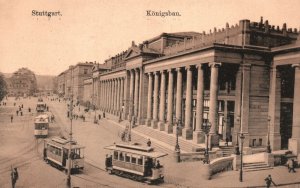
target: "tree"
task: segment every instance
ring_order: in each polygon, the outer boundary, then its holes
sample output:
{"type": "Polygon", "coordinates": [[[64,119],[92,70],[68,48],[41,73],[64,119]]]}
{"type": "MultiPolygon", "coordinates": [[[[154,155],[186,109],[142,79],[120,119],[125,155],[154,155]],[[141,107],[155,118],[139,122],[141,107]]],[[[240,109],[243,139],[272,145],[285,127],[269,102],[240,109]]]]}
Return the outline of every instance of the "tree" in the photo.
{"type": "Polygon", "coordinates": [[[0,101],[6,96],[7,92],[7,85],[3,75],[4,74],[0,74],[0,101]]]}

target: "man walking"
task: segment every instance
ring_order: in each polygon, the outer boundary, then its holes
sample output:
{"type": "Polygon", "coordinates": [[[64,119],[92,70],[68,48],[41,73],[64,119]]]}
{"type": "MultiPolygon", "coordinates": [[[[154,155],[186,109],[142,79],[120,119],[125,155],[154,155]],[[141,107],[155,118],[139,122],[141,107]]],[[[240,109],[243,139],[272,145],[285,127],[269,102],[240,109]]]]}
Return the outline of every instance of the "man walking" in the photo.
{"type": "Polygon", "coordinates": [[[13,121],[13,115],[11,115],[11,124],[13,121]]]}
{"type": "Polygon", "coordinates": [[[266,177],[265,180],[267,188],[269,188],[271,185],[272,182],[275,187],[276,185],[272,179],[271,175],[268,175],[267,179],[266,177]]]}

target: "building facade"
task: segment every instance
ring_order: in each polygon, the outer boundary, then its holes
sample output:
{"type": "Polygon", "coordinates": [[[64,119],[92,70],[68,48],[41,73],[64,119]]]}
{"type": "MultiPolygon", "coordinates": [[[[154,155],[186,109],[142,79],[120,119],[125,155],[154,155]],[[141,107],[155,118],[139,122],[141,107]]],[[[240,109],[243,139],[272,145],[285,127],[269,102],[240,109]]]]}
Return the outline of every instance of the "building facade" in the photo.
{"type": "Polygon", "coordinates": [[[35,74],[30,70],[26,68],[20,68],[20,69],[13,73],[13,74],[10,78],[6,79],[8,91],[8,95],[15,96],[29,96],[34,95],[37,91],[37,82],[35,74]]]}
{"type": "Polygon", "coordinates": [[[92,70],[96,62],[86,62],[84,63],[79,63],[74,66],[70,66],[69,69],[66,70],[61,73],[57,76],[58,92],[59,95],[66,98],[70,98],[73,94],[73,98],[80,102],[84,101],[83,100],[84,94],[84,80],[91,77],[92,75],[92,70]]]}
{"type": "Polygon", "coordinates": [[[208,122],[211,124],[209,142],[210,147],[218,147],[219,141],[227,138],[236,144],[238,136],[242,132],[245,136],[244,144],[248,153],[258,148],[266,147],[269,140],[272,150],[288,149],[298,156],[300,152],[300,119],[297,115],[300,111],[300,100],[296,96],[300,96],[300,41],[298,30],[289,28],[284,22],[282,27],[271,25],[262,19],[258,22],[251,22],[247,20],[241,20],[238,24],[231,26],[227,23],[225,28],[212,30],[208,33],[187,32],[173,33],[163,33],[138,45],[134,43],[126,50],[105,61],[104,65],[107,65],[111,69],[93,76],[93,94],[98,108],[105,112],[120,116],[124,120],[135,120],[138,125],[151,127],[174,135],[179,123],[179,133],[183,139],[191,140],[199,144],[204,143],[203,125],[208,122]]]}

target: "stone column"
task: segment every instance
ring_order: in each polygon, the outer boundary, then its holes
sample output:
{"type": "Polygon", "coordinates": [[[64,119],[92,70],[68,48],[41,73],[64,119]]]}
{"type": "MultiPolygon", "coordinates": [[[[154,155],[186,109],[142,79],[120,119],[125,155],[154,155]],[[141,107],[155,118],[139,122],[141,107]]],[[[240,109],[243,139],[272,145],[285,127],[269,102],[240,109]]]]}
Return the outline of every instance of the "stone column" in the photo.
{"type": "Polygon", "coordinates": [[[107,102],[106,97],[106,88],[107,90],[106,86],[106,82],[104,80],[103,82],[103,102],[102,100],[103,106],[103,111],[106,111],[106,100],[107,102]]]}
{"type": "Polygon", "coordinates": [[[203,111],[204,93],[204,76],[202,66],[202,64],[200,64],[196,66],[196,67],[198,71],[197,80],[197,94],[196,113],[196,127],[194,132],[193,133],[193,141],[198,144],[200,143],[204,143],[205,141],[205,135],[203,131],[202,132],[203,115],[203,111]]]}
{"type": "Polygon", "coordinates": [[[270,143],[272,151],[276,150],[280,150],[281,148],[280,124],[280,111],[281,91],[281,81],[279,71],[278,71],[276,66],[273,66],[270,70],[270,85],[269,106],[269,112],[268,117],[269,122],[270,139],[270,143]]]}
{"type": "Polygon", "coordinates": [[[153,87],[153,76],[151,72],[149,73],[148,74],[148,94],[147,109],[147,116],[146,125],[149,126],[151,125],[152,115],[152,103],[153,87]]]}
{"type": "Polygon", "coordinates": [[[159,124],[158,122],[159,129],[160,131],[164,131],[165,129],[165,103],[166,97],[165,99],[166,91],[166,76],[165,71],[161,71],[161,76],[160,93],[160,98],[159,115],[160,115],[159,118],[159,124]]]}
{"type": "Polygon", "coordinates": [[[116,92],[117,90],[116,94],[117,98],[116,96],[116,103],[115,114],[118,115],[119,115],[120,109],[120,78],[117,78],[116,83],[116,89],[117,87],[116,92]]]}
{"type": "Polygon", "coordinates": [[[124,98],[124,78],[121,78],[120,81],[120,99],[119,103],[120,101],[119,107],[121,115],[122,115],[124,108],[123,110],[124,98]]]}
{"type": "MultiPolygon", "coordinates": [[[[182,75],[181,68],[177,68],[176,71],[177,69],[177,78],[176,95],[176,121],[182,121],[182,108],[181,110],[182,106],[182,75]]],[[[177,130],[176,126],[173,126],[173,132],[175,135],[177,130]]],[[[179,136],[180,135],[182,134],[181,127],[180,127],[178,131],[179,136]]]]}
{"type": "Polygon", "coordinates": [[[105,81],[106,85],[106,98],[105,96],[106,100],[105,102],[106,104],[105,103],[106,108],[106,112],[108,112],[109,108],[108,104],[109,105],[108,101],[109,102],[108,94],[109,96],[108,92],[109,94],[109,84],[108,80],[105,81]]]}
{"type": "Polygon", "coordinates": [[[129,106],[129,114],[128,119],[130,122],[133,114],[133,99],[134,95],[133,97],[134,93],[134,70],[131,70],[130,73],[130,91],[128,104],[129,106]]]}
{"type": "Polygon", "coordinates": [[[109,83],[109,87],[108,100],[109,103],[108,108],[110,110],[108,110],[110,114],[112,110],[112,81],[110,80],[107,82],[109,83]]]}
{"type": "Polygon", "coordinates": [[[228,107],[228,102],[226,99],[224,102],[224,115],[223,119],[224,117],[222,124],[223,122],[223,126],[222,139],[225,140],[226,140],[227,136],[229,139],[228,131],[229,133],[230,127],[228,123],[228,112],[227,105],[228,107]]]}
{"type": "Polygon", "coordinates": [[[293,152],[293,154],[298,155],[298,159],[299,159],[300,153],[300,112],[300,70],[300,64],[294,64],[291,66],[295,68],[295,74],[294,89],[293,108],[293,115],[292,134],[292,138],[289,139],[289,150],[293,152]]]}
{"type": "Polygon", "coordinates": [[[209,113],[209,122],[211,123],[210,136],[209,144],[210,148],[216,146],[218,146],[219,142],[219,139],[217,133],[216,135],[217,128],[217,124],[218,120],[217,115],[218,99],[217,101],[218,93],[218,73],[220,64],[218,63],[210,63],[209,66],[211,67],[211,71],[210,90],[210,94],[209,113]]]}
{"type": "Polygon", "coordinates": [[[115,89],[116,83],[116,79],[112,79],[112,114],[116,113],[115,112],[115,108],[116,98],[116,87],[115,89]]]}
{"type": "Polygon", "coordinates": [[[249,141],[250,143],[249,136],[249,130],[248,126],[249,122],[249,110],[250,102],[249,95],[250,91],[250,87],[251,71],[250,73],[251,64],[243,64],[243,68],[242,87],[242,99],[241,118],[241,132],[245,135],[244,144],[245,147],[249,147],[249,141]]]}
{"type": "Polygon", "coordinates": [[[153,102],[154,100],[153,105],[153,116],[151,124],[152,128],[156,129],[157,128],[158,116],[158,97],[159,85],[158,81],[159,83],[159,72],[155,72],[154,89],[153,102]]]}
{"type": "Polygon", "coordinates": [[[169,69],[168,72],[168,96],[167,117],[166,132],[168,133],[172,133],[173,129],[173,92],[174,82],[174,78],[172,69],[169,69]]]}
{"type": "Polygon", "coordinates": [[[192,68],[193,67],[189,66],[187,67],[186,68],[187,72],[186,87],[186,93],[185,110],[185,126],[183,130],[182,131],[182,137],[188,140],[192,139],[193,132],[192,123],[192,99],[193,95],[192,90],[192,68]]]}
{"type": "Polygon", "coordinates": [[[124,104],[123,119],[126,119],[124,120],[128,119],[129,104],[128,102],[130,94],[129,94],[130,92],[128,84],[129,86],[129,76],[130,78],[129,72],[130,71],[126,70],[126,75],[124,79],[124,84],[123,88],[124,92],[124,104]]]}
{"type": "Polygon", "coordinates": [[[137,121],[138,113],[139,107],[138,109],[139,103],[138,105],[139,99],[139,78],[140,80],[139,76],[139,72],[138,69],[135,69],[135,82],[134,97],[134,116],[137,121]]]}

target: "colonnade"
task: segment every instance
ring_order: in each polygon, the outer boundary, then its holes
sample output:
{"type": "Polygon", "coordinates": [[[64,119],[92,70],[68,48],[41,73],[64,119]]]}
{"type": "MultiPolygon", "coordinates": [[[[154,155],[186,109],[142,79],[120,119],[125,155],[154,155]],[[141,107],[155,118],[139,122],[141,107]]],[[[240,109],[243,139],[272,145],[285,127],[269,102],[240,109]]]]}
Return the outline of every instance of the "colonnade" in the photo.
{"type": "MultiPolygon", "coordinates": [[[[179,133],[186,139],[192,139],[197,143],[203,142],[204,137],[202,128],[203,118],[204,83],[203,64],[199,64],[197,65],[190,65],[185,67],[173,68],[166,70],[156,71],[147,73],[148,78],[147,115],[146,125],[156,129],[170,133],[175,133],[176,129],[175,123],[177,123],[182,120],[183,113],[185,113],[184,122],[181,122],[182,128],[179,133]],[[193,94],[192,83],[193,73],[192,69],[197,69],[197,94],[196,117],[196,123],[195,130],[193,129],[192,116],[192,104],[193,94]],[[184,112],[182,108],[183,93],[183,80],[182,75],[185,70],[186,72],[186,76],[185,107],[184,112]],[[174,85],[174,75],[177,74],[176,87],[174,85]],[[168,85],[166,88],[166,82],[168,76],[168,85]],[[167,105],[166,103],[167,98],[167,105]]],[[[219,63],[210,63],[209,65],[211,69],[210,96],[209,121],[211,125],[210,133],[212,138],[216,135],[217,129],[217,111],[218,103],[217,99],[218,93],[218,70],[221,64],[219,63]]],[[[213,142],[219,142],[215,140],[213,142]]],[[[214,144],[218,143],[211,143],[214,144]]]]}
{"type": "Polygon", "coordinates": [[[117,115],[118,115],[122,112],[122,108],[124,97],[123,99],[124,93],[124,77],[119,77],[121,78],[116,78],[104,80],[102,80],[98,83],[100,84],[99,89],[99,96],[101,100],[100,101],[100,109],[107,112],[117,115]]]}

